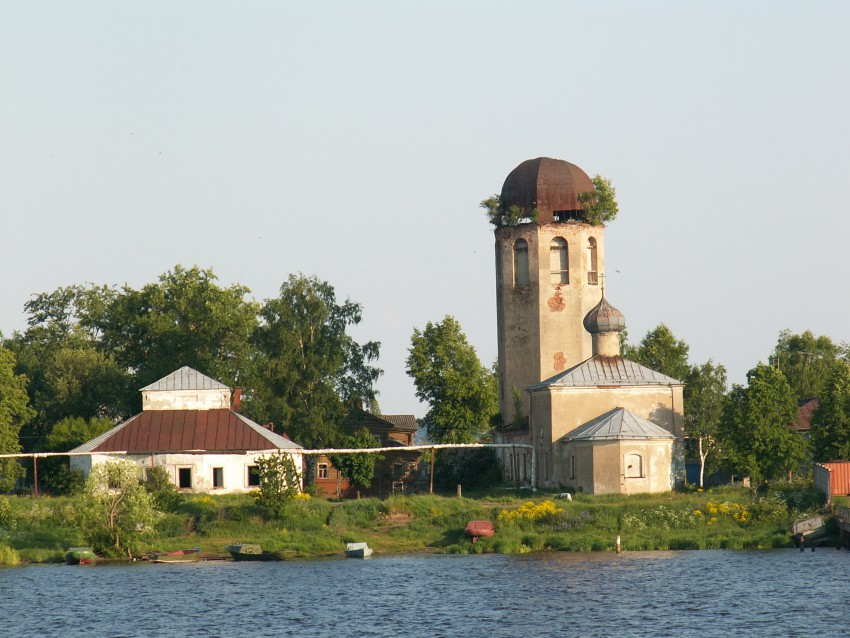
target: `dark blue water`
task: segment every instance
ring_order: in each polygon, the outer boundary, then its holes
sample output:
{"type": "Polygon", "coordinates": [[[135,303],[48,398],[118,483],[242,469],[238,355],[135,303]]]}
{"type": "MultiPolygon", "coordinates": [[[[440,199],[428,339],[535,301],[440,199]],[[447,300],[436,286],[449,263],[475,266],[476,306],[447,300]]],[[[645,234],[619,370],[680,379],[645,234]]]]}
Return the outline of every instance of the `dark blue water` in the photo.
{"type": "Polygon", "coordinates": [[[613,554],[546,554],[519,556],[397,556],[355,560],[266,563],[211,562],[179,565],[157,564],[79,567],[59,565],[0,569],[0,636],[62,637],[93,636],[135,637],[148,636],[323,636],[486,637],[523,636],[848,636],[847,605],[850,600],[850,552],[822,549],[815,552],[794,550],[661,552],[613,554]]]}

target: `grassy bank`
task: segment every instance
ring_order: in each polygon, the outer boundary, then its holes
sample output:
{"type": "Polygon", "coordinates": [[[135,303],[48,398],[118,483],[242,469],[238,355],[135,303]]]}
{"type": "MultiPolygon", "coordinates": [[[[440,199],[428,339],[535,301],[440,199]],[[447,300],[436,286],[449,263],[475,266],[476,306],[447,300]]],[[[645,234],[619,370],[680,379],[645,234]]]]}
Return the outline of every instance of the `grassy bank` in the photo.
{"type": "MultiPolygon", "coordinates": [[[[707,491],[624,497],[576,495],[571,502],[550,495],[498,489],[464,498],[422,495],[335,502],[319,498],[299,498],[292,502],[281,518],[271,518],[246,495],[211,496],[203,495],[185,497],[174,513],[166,513],[146,541],[149,551],[164,551],[200,546],[204,552],[222,554],[224,545],[234,542],[256,542],[271,550],[294,550],[297,556],[310,557],[340,553],[348,541],[366,541],[379,553],[434,551],[450,553],[521,553],[546,550],[565,551],[613,551],[618,534],[624,551],[642,550],[791,547],[790,528],[794,519],[822,511],[823,498],[809,487],[772,489],[753,502],[749,490],[728,488],[707,491]],[[490,519],[496,524],[496,535],[473,544],[463,536],[463,528],[470,519],[490,519]]],[[[61,561],[67,546],[84,543],[80,530],[73,525],[75,501],[65,498],[0,497],[0,564],[61,561]]]]}

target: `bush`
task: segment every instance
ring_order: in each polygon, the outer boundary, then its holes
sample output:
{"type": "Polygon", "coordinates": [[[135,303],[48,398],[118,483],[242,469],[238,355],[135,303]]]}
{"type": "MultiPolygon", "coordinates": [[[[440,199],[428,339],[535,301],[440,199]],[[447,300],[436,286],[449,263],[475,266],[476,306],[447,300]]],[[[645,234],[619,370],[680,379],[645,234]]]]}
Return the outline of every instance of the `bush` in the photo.
{"type": "Polygon", "coordinates": [[[256,497],[257,504],[264,508],[272,517],[283,518],[286,514],[287,503],[300,493],[301,478],[291,455],[283,452],[256,458],[256,463],[259,471],[260,487],[256,497]]]}
{"type": "Polygon", "coordinates": [[[20,558],[17,552],[13,549],[5,545],[0,545],[0,565],[9,566],[19,565],[20,561],[20,558]]]}
{"type": "Polygon", "coordinates": [[[160,465],[149,470],[147,474],[147,478],[142,484],[144,488],[153,499],[154,504],[157,510],[164,512],[175,512],[182,501],[183,500],[176,485],[172,483],[167,471],[160,465]]]}
{"type": "Polygon", "coordinates": [[[52,477],[52,489],[55,494],[60,495],[73,495],[80,494],[83,490],[85,486],[85,478],[82,472],[78,470],[73,470],[67,465],[60,465],[52,477]]]}
{"type": "Polygon", "coordinates": [[[9,530],[14,529],[16,525],[16,520],[10,503],[6,497],[0,497],[0,527],[9,530]]]}

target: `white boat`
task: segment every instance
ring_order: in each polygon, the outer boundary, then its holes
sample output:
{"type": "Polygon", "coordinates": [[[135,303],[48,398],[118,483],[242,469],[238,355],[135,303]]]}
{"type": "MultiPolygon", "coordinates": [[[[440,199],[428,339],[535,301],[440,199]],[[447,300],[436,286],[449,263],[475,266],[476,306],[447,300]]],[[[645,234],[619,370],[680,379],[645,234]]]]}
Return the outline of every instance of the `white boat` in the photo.
{"type": "Polygon", "coordinates": [[[795,521],[792,527],[792,538],[801,551],[808,545],[814,549],[814,547],[824,541],[827,530],[823,518],[819,516],[808,518],[795,521]]]}
{"type": "Polygon", "coordinates": [[[350,558],[366,558],[372,555],[373,551],[364,541],[359,543],[347,543],[345,551],[345,555],[350,558]]]}

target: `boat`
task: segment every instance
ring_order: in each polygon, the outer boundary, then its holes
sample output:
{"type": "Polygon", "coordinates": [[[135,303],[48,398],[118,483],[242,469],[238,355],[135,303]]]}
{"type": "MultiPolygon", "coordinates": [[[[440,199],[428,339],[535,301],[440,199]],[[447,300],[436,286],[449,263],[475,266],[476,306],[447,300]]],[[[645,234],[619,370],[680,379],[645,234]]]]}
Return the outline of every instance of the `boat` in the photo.
{"type": "Polygon", "coordinates": [[[373,550],[364,542],[358,542],[356,543],[347,543],[345,551],[346,558],[368,558],[373,554],[373,550]]]}
{"type": "Polygon", "coordinates": [[[824,540],[827,530],[822,516],[816,516],[795,521],[792,527],[792,538],[801,551],[808,545],[813,549],[824,540]]]}
{"type": "Polygon", "coordinates": [[[260,544],[256,544],[245,543],[241,544],[234,544],[225,546],[225,550],[229,552],[235,561],[279,561],[286,560],[293,557],[294,551],[283,551],[275,552],[263,550],[260,544]]]}
{"type": "Polygon", "coordinates": [[[473,543],[477,542],[480,537],[490,537],[494,536],[495,531],[493,523],[488,520],[474,520],[469,521],[464,531],[465,535],[470,538],[473,543]]]}
{"type": "Polygon", "coordinates": [[[195,548],[190,548],[168,552],[154,552],[149,555],[150,562],[163,563],[193,562],[206,559],[200,555],[200,547],[195,548]]]}
{"type": "Polygon", "coordinates": [[[83,565],[94,564],[97,556],[91,547],[83,546],[79,546],[77,547],[69,547],[65,555],[65,560],[68,565],[83,565]]]}

